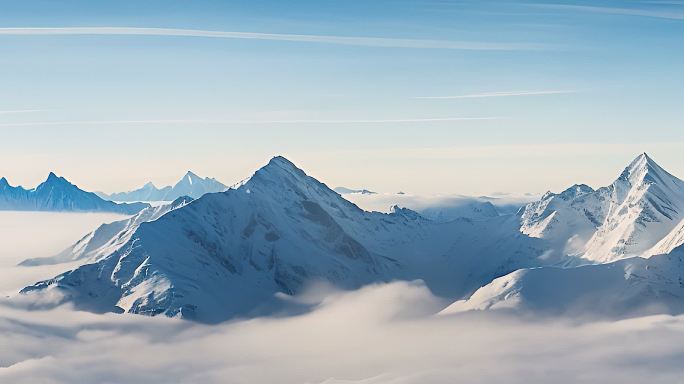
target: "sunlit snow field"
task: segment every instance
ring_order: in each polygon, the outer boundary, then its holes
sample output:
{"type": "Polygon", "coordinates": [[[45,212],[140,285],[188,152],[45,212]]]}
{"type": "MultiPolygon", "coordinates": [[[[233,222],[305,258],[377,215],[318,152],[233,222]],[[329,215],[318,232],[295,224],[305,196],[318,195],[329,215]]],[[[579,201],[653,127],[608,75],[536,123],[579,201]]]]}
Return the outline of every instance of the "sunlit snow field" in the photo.
{"type": "Polygon", "coordinates": [[[570,319],[519,318],[500,314],[475,314],[456,316],[434,316],[446,303],[435,298],[418,282],[371,286],[355,292],[334,294],[323,301],[313,313],[287,318],[265,318],[208,326],[180,320],[129,315],[99,315],[74,311],[67,307],[50,310],[30,309],[14,294],[23,286],[63,271],[65,266],[15,267],[24,258],[54,255],[103,222],[115,220],[122,216],[107,214],[72,214],[0,212],[0,335],[0,383],[148,382],[219,383],[496,383],[579,383],[583,382],[656,383],[681,382],[684,372],[684,322],[682,317],[659,316],[612,322],[579,323],[570,319]]]}

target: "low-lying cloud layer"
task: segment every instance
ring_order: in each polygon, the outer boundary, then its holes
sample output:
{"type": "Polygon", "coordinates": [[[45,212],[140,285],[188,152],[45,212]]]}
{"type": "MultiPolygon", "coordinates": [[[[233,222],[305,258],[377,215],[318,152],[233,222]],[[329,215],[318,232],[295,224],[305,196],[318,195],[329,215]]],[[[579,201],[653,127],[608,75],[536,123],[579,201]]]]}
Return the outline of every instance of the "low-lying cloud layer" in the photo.
{"type": "Polygon", "coordinates": [[[432,297],[425,287],[417,283],[394,283],[334,295],[309,314],[287,318],[265,318],[208,326],[177,320],[129,315],[99,315],[77,312],[65,307],[47,311],[32,311],[0,306],[0,344],[10,347],[0,349],[0,381],[16,383],[54,382],[59,383],[89,382],[306,383],[492,383],[505,381],[511,383],[575,383],[579,382],[670,383],[679,380],[684,370],[680,363],[684,353],[684,345],[679,341],[684,335],[684,318],[662,316],[603,323],[573,324],[557,320],[534,320],[484,313],[465,316],[433,316],[434,311],[443,304],[432,297]]]}
{"type": "MultiPolygon", "coordinates": [[[[454,316],[439,316],[434,314],[448,304],[436,298],[420,283],[397,282],[391,284],[371,286],[355,292],[333,293],[321,299],[321,287],[299,299],[319,303],[311,313],[290,317],[243,320],[212,326],[166,318],[79,312],[65,306],[49,310],[33,309],[17,298],[0,299],[0,377],[2,383],[249,383],[401,384],[426,383],[584,383],[607,382],[632,383],[670,383],[680,381],[684,371],[681,362],[684,357],[684,317],[656,316],[613,322],[574,322],[570,319],[531,319],[496,313],[478,313],[454,316]]],[[[3,213],[0,218],[0,280],[7,289],[50,271],[12,266],[23,258],[49,255],[58,251],[108,217],[69,215],[3,213]]]]}

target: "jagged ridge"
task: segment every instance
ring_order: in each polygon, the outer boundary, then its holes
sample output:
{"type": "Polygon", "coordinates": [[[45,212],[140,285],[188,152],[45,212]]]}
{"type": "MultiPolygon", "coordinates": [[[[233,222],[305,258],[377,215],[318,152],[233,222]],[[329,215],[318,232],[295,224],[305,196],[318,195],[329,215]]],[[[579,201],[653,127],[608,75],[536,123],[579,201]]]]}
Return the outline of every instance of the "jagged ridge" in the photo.
{"type": "Polygon", "coordinates": [[[127,214],[134,214],[150,206],[142,203],[126,204],[119,204],[104,200],[93,193],[84,191],[64,178],[50,172],[46,180],[33,189],[27,190],[20,186],[14,187],[10,185],[4,177],[0,181],[0,210],[39,211],[100,211],[127,214]]]}
{"type": "Polygon", "coordinates": [[[129,202],[140,201],[172,201],[185,196],[191,197],[195,199],[207,193],[213,193],[225,191],[228,187],[215,179],[207,177],[202,178],[189,170],[174,186],[166,186],[158,189],[151,181],[147,183],[142,187],[132,191],[107,194],[99,192],[98,195],[108,200],[129,202]]]}
{"type": "Polygon", "coordinates": [[[553,242],[567,253],[580,255],[588,261],[603,262],[635,256],[646,256],[668,252],[681,243],[676,236],[670,236],[684,219],[684,182],[663,169],[644,153],[631,162],[612,185],[594,190],[585,185],[576,185],[559,194],[546,193],[540,201],[529,204],[521,213],[521,232],[534,237],[544,238],[553,242]],[[669,237],[670,241],[662,242],[669,237]]]}
{"type": "Polygon", "coordinates": [[[111,311],[117,308],[127,312],[154,315],[180,316],[207,322],[219,321],[235,316],[247,316],[277,310],[280,302],[275,298],[275,293],[294,294],[311,282],[322,280],[343,289],[352,289],[372,282],[422,278],[438,294],[460,297],[496,277],[521,267],[539,265],[545,263],[543,242],[518,233],[515,217],[498,217],[489,222],[458,220],[447,223],[433,222],[410,210],[398,208],[389,214],[363,211],[296,167],[283,157],[276,157],[239,186],[222,193],[208,194],[183,207],[170,211],[154,221],[141,223],[127,241],[96,261],[25,289],[24,293],[56,289],[80,308],[97,311],[111,311]]]}

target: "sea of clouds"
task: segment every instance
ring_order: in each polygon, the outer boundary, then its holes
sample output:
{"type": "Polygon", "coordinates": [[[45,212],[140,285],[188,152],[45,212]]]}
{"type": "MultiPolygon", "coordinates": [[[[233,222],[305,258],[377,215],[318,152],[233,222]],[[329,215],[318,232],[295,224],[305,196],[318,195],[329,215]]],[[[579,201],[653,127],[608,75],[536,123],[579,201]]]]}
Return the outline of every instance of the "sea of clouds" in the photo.
{"type": "Polygon", "coordinates": [[[26,284],[53,272],[42,267],[14,267],[22,258],[54,254],[101,222],[116,218],[93,215],[49,215],[0,213],[0,280],[9,293],[0,302],[0,381],[4,383],[280,383],[392,383],[606,383],[671,383],[680,381],[684,371],[684,317],[654,316],[615,321],[580,321],[570,318],[534,318],[498,313],[477,313],[447,316],[434,315],[448,303],[434,297],[421,282],[400,282],[366,287],[358,291],[329,293],[321,298],[314,289],[299,300],[317,301],[314,311],[297,316],[233,321],[217,325],[205,325],[175,319],[109,314],[100,315],[76,311],[68,306],[40,310],[15,297],[9,286],[26,284]]]}

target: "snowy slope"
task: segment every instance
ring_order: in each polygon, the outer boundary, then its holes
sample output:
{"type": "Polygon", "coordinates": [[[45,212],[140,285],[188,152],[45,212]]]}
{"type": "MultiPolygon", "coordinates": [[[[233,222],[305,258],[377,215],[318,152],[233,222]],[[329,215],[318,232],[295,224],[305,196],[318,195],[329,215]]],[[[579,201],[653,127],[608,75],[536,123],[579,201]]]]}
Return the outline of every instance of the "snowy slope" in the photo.
{"type": "Polygon", "coordinates": [[[554,244],[554,248],[566,254],[582,254],[586,243],[592,237],[596,230],[602,223],[604,214],[602,201],[600,195],[590,187],[586,185],[575,185],[558,194],[547,192],[539,201],[528,204],[521,212],[521,232],[532,237],[547,239],[554,244]]]}
{"type": "Polygon", "coordinates": [[[638,258],[625,259],[606,264],[590,265],[566,269],[549,267],[519,270],[496,280],[480,289],[467,300],[457,301],[441,313],[446,314],[477,310],[511,309],[520,311],[550,314],[569,314],[574,315],[620,317],[661,313],[679,314],[684,312],[684,248],[681,247],[666,255],[658,255],[648,259],[638,258]]]}
{"type": "Polygon", "coordinates": [[[670,251],[683,244],[684,244],[684,220],[681,220],[677,226],[666,236],[661,240],[652,248],[644,252],[642,256],[647,256],[663,254],[669,253],[670,251]]]}
{"type": "Polygon", "coordinates": [[[130,240],[135,231],[142,223],[153,221],[173,210],[184,206],[194,200],[189,197],[182,197],[169,204],[149,207],[127,219],[103,224],[93,231],[89,233],[73,245],[56,255],[49,257],[33,258],[22,261],[19,265],[28,266],[47,265],[65,263],[79,260],[83,262],[95,262],[101,258],[108,255],[130,240]]]}
{"type": "Polygon", "coordinates": [[[526,237],[518,231],[518,218],[513,216],[496,217],[489,221],[458,220],[439,224],[407,209],[395,207],[391,213],[365,212],[281,157],[276,157],[244,183],[223,193],[208,194],[153,221],[140,224],[126,241],[106,256],[49,280],[24,289],[25,294],[57,289],[78,307],[95,311],[119,310],[150,315],[180,316],[210,322],[274,311],[280,307],[276,294],[294,294],[311,282],[322,280],[342,289],[353,289],[372,282],[422,278],[436,293],[450,297],[462,297],[495,278],[519,268],[546,264],[545,241],[526,237]]]}
{"type": "Polygon", "coordinates": [[[113,212],[125,214],[134,214],[150,206],[144,203],[124,204],[118,204],[110,201],[104,200],[93,193],[84,191],[69,182],[65,178],[56,176],[52,171],[46,180],[35,188],[28,190],[19,186],[15,187],[11,186],[5,178],[0,179],[0,210],[39,211],[94,211],[113,212]]]}
{"type": "Polygon", "coordinates": [[[684,218],[684,182],[661,168],[645,153],[635,159],[610,186],[595,190],[585,185],[576,185],[559,194],[547,193],[538,201],[527,205],[521,212],[521,232],[533,237],[543,238],[554,244],[556,249],[561,249],[564,253],[578,255],[591,262],[606,262],[634,256],[648,256],[660,253],[666,253],[682,243],[683,238],[676,233],[681,233],[681,223],[684,218]]]}
{"type": "Polygon", "coordinates": [[[196,199],[207,193],[221,192],[226,190],[227,186],[212,178],[201,178],[189,170],[174,186],[167,186],[160,188],[149,182],[142,187],[133,191],[114,193],[109,195],[104,193],[99,193],[100,196],[108,200],[132,202],[135,201],[173,201],[181,197],[186,196],[191,197],[196,199]]]}

